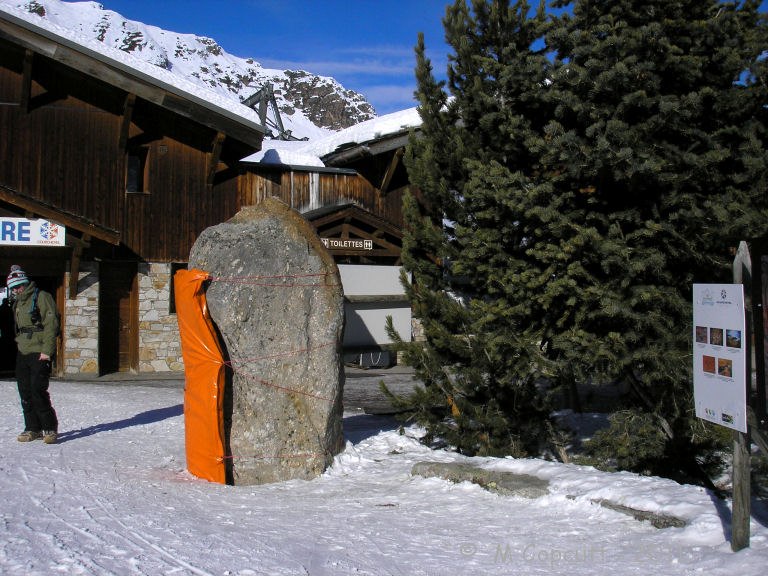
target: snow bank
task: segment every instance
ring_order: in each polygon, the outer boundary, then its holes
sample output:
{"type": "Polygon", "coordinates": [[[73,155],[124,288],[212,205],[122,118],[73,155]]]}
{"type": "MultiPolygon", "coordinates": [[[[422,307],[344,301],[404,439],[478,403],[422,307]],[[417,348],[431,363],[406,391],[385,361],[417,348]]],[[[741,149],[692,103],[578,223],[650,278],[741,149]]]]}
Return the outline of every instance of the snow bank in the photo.
{"type": "Polygon", "coordinates": [[[390,419],[347,411],[344,420],[346,447],[326,473],[315,480],[246,487],[225,486],[196,479],[186,471],[184,456],[183,391],[180,385],[117,383],[52,382],[51,391],[61,424],[59,445],[16,442],[23,425],[14,382],[0,380],[0,489],[3,495],[0,558],[0,573],[7,575],[90,574],[229,574],[310,575],[547,574],[632,576],[636,574],[673,575],[693,574],[755,576],[764,574],[768,547],[768,511],[756,504],[753,512],[751,547],[736,554],[730,551],[730,505],[698,487],[626,473],[610,474],[590,468],[532,459],[466,458],[448,451],[432,451],[417,441],[423,431],[411,426],[402,430],[390,419]],[[549,480],[551,494],[534,500],[495,495],[476,485],[410,476],[411,467],[418,461],[469,462],[477,466],[528,474],[549,480]],[[601,497],[645,510],[672,513],[688,520],[688,527],[659,529],[593,503],[601,497]]]}

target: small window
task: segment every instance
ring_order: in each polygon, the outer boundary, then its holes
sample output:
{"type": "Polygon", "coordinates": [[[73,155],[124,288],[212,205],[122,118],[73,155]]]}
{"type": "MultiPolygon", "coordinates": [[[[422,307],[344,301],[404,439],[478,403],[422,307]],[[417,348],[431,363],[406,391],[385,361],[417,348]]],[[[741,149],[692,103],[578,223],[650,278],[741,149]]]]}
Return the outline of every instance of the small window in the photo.
{"type": "Polygon", "coordinates": [[[128,150],[126,162],[126,192],[131,193],[148,193],[147,184],[147,163],[149,147],[136,147],[128,150]]]}

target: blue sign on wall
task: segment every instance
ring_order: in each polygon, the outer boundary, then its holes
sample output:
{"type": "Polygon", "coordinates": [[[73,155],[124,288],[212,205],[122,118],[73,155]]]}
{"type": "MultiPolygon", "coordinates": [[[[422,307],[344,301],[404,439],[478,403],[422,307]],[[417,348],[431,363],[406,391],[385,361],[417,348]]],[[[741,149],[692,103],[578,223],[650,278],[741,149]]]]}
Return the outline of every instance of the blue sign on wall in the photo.
{"type": "Polygon", "coordinates": [[[23,246],[65,246],[65,227],[50,221],[41,219],[12,218],[0,217],[0,245],[23,246]]]}

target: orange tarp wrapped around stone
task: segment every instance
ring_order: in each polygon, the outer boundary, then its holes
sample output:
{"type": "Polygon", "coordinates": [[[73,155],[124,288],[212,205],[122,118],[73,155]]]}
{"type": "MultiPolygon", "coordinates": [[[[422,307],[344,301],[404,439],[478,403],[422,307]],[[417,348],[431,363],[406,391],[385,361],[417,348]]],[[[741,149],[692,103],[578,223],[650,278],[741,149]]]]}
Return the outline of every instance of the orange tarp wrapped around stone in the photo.
{"type": "Polygon", "coordinates": [[[175,302],[180,333],[183,358],[185,366],[185,384],[184,403],[186,458],[188,471],[196,476],[213,482],[226,483],[225,450],[225,441],[223,419],[223,403],[225,380],[225,365],[221,348],[211,319],[208,313],[203,283],[208,277],[208,273],[200,270],[179,270],[174,277],[175,302]]]}

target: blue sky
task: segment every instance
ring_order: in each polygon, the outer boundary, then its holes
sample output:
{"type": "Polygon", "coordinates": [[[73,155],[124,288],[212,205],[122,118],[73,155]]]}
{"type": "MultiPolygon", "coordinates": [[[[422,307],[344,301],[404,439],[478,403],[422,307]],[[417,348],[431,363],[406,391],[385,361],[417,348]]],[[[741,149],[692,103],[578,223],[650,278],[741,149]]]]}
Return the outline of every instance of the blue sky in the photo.
{"type": "Polygon", "coordinates": [[[413,51],[419,31],[424,31],[428,54],[437,73],[444,74],[447,52],[441,20],[445,13],[446,0],[99,0],[103,7],[118,12],[127,18],[179,33],[192,33],[213,38],[229,53],[241,57],[251,57],[265,67],[281,69],[303,69],[315,74],[334,77],[346,88],[362,93],[380,115],[408,108],[413,106],[415,56],[413,51]]]}
{"type": "MultiPolygon", "coordinates": [[[[213,38],[229,53],[241,57],[251,57],[267,68],[286,69],[302,69],[315,74],[334,77],[346,88],[362,93],[380,115],[414,106],[413,96],[415,59],[413,50],[419,30],[424,32],[427,51],[438,77],[444,76],[449,48],[445,45],[442,21],[449,0],[99,0],[104,7],[120,13],[127,18],[179,33],[192,33],[213,38]]],[[[767,0],[761,5],[764,11],[768,8],[767,0]]]]}

